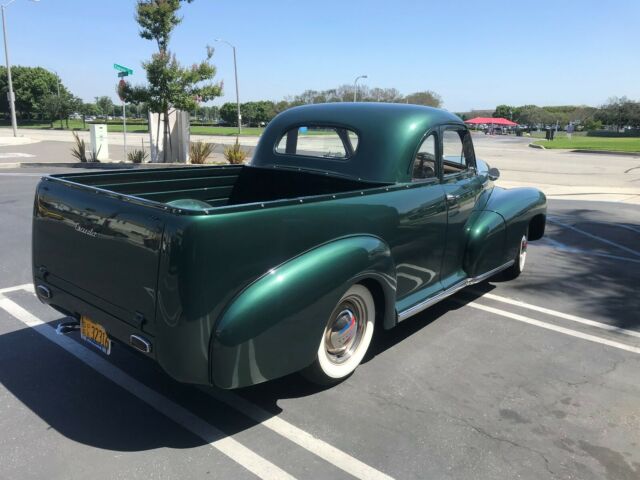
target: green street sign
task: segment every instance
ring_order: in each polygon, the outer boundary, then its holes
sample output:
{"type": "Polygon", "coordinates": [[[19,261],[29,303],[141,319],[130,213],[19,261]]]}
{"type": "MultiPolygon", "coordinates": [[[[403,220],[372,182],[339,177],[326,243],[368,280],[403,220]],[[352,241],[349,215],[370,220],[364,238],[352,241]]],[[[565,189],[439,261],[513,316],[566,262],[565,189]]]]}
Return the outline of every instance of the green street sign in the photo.
{"type": "Polygon", "coordinates": [[[113,68],[121,72],[126,73],[126,75],[131,75],[133,74],[133,70],[121,65],[113,63],[113,68]]]}

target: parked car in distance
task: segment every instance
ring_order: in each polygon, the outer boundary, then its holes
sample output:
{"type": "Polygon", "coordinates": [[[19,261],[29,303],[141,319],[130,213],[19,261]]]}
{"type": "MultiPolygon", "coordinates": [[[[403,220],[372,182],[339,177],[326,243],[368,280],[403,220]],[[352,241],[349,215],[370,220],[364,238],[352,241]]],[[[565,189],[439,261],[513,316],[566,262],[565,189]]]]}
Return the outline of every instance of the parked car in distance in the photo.
{"type": "Polygon", "coordinates": [[[250,165],[213,166],[59,174],[44,177],[36,189],[33,225],[33,279],[39,299],[72,318],[58,327],[63,333],[80,327],[81,337],[108,354],[113,346],[126,345],[157,361],[168,374],[179,381],[229,388],[245,387],[300,371],[313,380],[325,384],[343,380],[353,372],[365,356],[374,332],[392,327],[463,288],[499,274],[515,279],[525,267],[528,243],[544,236],[547,199],[535,188],[502,189],[494,184],[500,173],[475,156],[470,131],[456,115],[437,109],[403,104],[347,103],[310,105],[286,110],[271,121],[262,135],[250,165]]]}

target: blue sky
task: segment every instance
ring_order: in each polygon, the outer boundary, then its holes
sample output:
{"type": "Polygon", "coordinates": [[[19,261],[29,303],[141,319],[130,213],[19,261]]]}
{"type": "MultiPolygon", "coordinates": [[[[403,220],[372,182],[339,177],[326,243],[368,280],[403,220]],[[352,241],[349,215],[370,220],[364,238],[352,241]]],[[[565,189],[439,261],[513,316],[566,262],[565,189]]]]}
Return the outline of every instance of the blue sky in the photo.
{"type": "MultiPolygon", "coordinates": [[[[358,74],[368,74],[367,86],[396,87],[404,94],[429,89],[438,92],[444,100],[444,107],[453,111],[493,107],[498,103],[551,105],[568,104],[600,105],[613,95],[640,99],[640,1],[458,1],[454,2],[353,0],[332,1],[197,0],[182,7],[183,21],[174,34],[171,47],[183,63],[189,64],[202,58],[207,44],[220,37],[237,45],[241,101],[265,99],[277,100],[310,88],[325,89],[351,82],[358,74]]],[[[135,0],[17,0],[7,8],[11,64],[42,66],[57,71],[70,90],[87,101],[98,95],[115,95],[116,74],[112,67],[114,62],[134,68],[133,82],[145,82],[141,62],[149,57],[155,46],[139,37],[134,17],[135,0]]],[[[224,80],[226,93],[213,104],[235,100],[231,48],[218,44],[214,58],[220,80],[224,80]]]]}

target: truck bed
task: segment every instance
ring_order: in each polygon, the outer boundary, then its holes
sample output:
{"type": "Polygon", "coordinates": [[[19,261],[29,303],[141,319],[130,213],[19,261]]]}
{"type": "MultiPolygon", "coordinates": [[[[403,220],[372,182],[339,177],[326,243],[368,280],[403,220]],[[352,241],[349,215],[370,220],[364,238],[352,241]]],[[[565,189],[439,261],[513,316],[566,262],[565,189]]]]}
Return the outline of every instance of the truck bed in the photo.
{"type": "Polygon", "coordinates": [[[185,201],[192,201],[189,207],[203,209],[234,205],[337,193],[378,187],[383,184],[362,181],[306,171],[290,169],[266,168],[247,166],[208,166],[206,167],[185,167],[107,172],[77,173],[54,175],[51,178],[105,192],[128,196],[157,203],[186,205],[185,201]]]}

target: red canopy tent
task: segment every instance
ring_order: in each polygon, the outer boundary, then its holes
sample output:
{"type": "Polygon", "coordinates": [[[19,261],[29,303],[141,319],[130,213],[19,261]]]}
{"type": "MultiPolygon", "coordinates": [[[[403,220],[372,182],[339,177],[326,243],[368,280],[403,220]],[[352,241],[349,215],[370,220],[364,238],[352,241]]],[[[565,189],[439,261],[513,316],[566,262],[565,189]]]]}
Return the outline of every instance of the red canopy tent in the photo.
{"type": "Polygon", "coordinates": [[[518,124],[507,119],[500,117],[476,117],[469,120],[465,120],[464,123],[475,124],[489,124],[507,126],[515,126],[518,124]]]}

